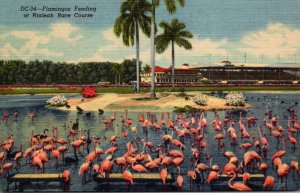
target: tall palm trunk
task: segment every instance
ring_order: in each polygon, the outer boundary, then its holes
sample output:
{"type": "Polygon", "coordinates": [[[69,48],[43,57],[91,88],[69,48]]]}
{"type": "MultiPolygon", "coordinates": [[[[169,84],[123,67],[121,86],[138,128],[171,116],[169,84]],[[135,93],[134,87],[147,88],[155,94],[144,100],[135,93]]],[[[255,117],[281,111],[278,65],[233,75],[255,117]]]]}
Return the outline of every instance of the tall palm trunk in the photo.
{"type": "Polygon", "coordinates": [[[135,37],[136,41],[135,39],[136,45],[136,73],[137,79],[136,92],[139,92],[140,90],[140,66],[139,62],[140,64],[139,55],[139,30],[138,21],[135,21],[135,31],[136,35],[135,37]]]}
{"type": "Polygon", "coordinates": [[[174,45],[174,41],[172,41],[172,90],[174,93],[175,89],[175,52],[174,45]]]}
{"type": "Polygon", "coordinates": [[[155,99],[156,98],[155,87],[155,41],[154,43],[155,39],[155,7],[152,1],[152,8],[151,25],[151,34],[150,41],[151,47],[150,45],[151,53],[151,82],[150,97],[151,99],[155,99]]]}

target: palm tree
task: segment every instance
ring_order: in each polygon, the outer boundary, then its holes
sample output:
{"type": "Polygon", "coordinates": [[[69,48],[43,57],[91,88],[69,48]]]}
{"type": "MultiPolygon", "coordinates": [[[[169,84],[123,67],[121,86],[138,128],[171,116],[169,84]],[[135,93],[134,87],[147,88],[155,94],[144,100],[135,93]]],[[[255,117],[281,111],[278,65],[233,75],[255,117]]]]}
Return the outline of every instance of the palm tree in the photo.
{"type": "MultiPolygon", "coordinates": [[[[151,11],[152,12],[151,19],[151,38],[150,36],[151,45],[150,49],[151,55],[151,84],[150,95],[151,99],[155,99],[156,98],[155,89],[155,41],[156,27],[155,14],[156,8],[159,6],[160,2],[160,0],[152,0],[151,6],[152,4],[151,11]]],[[[176,11],[176,0],[164,0],[165,4],[166,4],[167,10],[169,13],[170,14],[174,14],[176,11]]],[[[182,7],[184,6],[185,2],[185,0],[177,0],[178,4],[182,7]]]]}
{"type": "Polygon", "coordinates": [[[117,64],[117,69],[119,81],[119,83],[120,85],[122,81],[121,80],[121,75],[124,71],[125,70],[123,65],[121,64],[117,64]]]}
{"type": "Polygon", "coordinates": [[[186,49],[192,49],[192,45],[187,39],[187,38],[191,38],[193,37],[192,33],[187,30],[185,24],[177,19],[173,19],[170,24],[164,21],[160,22],[160,27],[164,30],[162,34],[158,35],[155,40],[156,44],[156,49],[158,53],[163,53],[168,47],[171,42],[172,54],[172,91],[175,91],[174,75],[175,73],[175,44],[180,47],[184,47],[186,49]]]}
{"type": "Polygon", "coordinates": [[[112,64],[111,72],[115,75],[115,84],[117,84],[118,72],[117,63],[113,63],[115,64],[112,64]]]}
{"type": "Polygon", "coordinates": [[[144,34],[149,37],[151,29],[150,26],[151,22],[151,18],[146,14],[151,11],[151,4],[144,0],[125,0],[121,5],[120,12],[121,12],[120,16],[116,18],[114,25],[114,29],[113,30],[116,36],[119,37],[122,35],[122,39],[125,46],[131,46],[136,45],[136,65],[137,87],[137,92],[139,92],[140,82],[140,76],[139,45],[139,29],[141,29],[144,34]]]}
{"type": "Polygon", "coordinates": [[[124,68],[123,64],[118,64],[118,68],[119,78],[119,83],[120,85],[122,83],[121,78],[122,73],[123,74],[125,69],[124,68]]]}
{"type": "Polygon", "coordinates": [[[145,66],[143,68],[143,72],[146,73],[150,70],[151,70],[151,68],[149,64],[145,64],[145,66]]]}
{"type": "Polygon", "coordinates": [[[121,83],[121,75],[124,71],[124,67],[123,65],[118,63],[114,63],[112,66],[111,72],[115,75],[115,84],[119,83],[120,85],[121,83]]]}

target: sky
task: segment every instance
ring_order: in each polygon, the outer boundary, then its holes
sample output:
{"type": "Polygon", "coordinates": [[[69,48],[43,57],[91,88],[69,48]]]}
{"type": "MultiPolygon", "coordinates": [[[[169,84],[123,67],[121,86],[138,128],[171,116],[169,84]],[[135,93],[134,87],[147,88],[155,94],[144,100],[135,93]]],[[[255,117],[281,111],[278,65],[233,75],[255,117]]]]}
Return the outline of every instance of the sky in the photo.
{"type": "MultiPolygon", "coordinates": [[[[282,63],[300,63],[300,0],[295,0],[186,0],[185,7],[177,9],[176,15],[169,15],[162,1],[161,5],[157,10],[157,23],[163,20],[168,21],[177,18],[185,23],[188,30],[195,36],[190,40],[193,46],[193,50],[185,50],[175,46],[175,65],[179,66],[184,63],[188,63],[192,66],[203,66],[214,65],[227,59],[235,63],[251,63],[262,63],[275,66],[282,65],[282,63]]],[[[28,61],[37,59],[76,63],[93,61],[97,62],[106,61],[120,62],[126,59],[135,58],[135,47],[127,47],[123,45],[122,40],[114,35],[112,30],[114,21],[119,14],[121,0],[50,0],[1,0],[0,15],[0,60],[19,59],[28,61]],[[31,6],[39,8],[46,7],[70,7],[72,18],[40,18],[24,17],[25,11],[20,11],[21,6],[31,6]],[[97,12],[88,12],[94,15],[90,18],[77,18],[73,17],[75,6],[82,7],[95,7],[97,12]]],[[[150,40],[141,33],[141,59],[144,64],[150,64],[150,40]]],[[[162,54],[156,54],[156,64],[165,67],[171,66],[171,49],[169,48],[162,54]]],[[[28,10],[30,14],[34,13],[28,10]]]]}

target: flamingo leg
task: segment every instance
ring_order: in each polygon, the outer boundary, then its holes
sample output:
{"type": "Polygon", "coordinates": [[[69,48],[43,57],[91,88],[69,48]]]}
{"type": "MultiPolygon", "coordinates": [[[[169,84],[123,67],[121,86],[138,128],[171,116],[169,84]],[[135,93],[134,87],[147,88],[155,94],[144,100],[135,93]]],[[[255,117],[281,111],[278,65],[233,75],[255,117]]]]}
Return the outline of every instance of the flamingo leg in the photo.
{"type": "Polygon", "coordinates": [[[288,186],[287,175],[285,177],[285,182],[286,190],[288,190],[288,186]]]}

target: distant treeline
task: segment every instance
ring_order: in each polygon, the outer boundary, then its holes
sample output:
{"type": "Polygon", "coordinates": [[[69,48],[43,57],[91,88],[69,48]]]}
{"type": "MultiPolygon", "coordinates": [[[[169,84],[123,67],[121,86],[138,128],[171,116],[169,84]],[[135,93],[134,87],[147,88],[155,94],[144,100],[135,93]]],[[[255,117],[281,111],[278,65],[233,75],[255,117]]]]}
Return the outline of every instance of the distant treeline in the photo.
{"type": "Polygon", "coordinates": [[[122,82],[128,83],[129,81],[136,80],[136,59],[130,60],[125,60],[121,63],[103,62],[91,62],[74,64],[70,63],[61,62],[43,61],[38,61],[38,60],[27,62],[20,60],[7,60],[9,61],[0,60],[0,84],[19,84],[23,83],[34,84],[50,83],[55,84],[94,84],[98,82],[107,82],[116,83],[116,76],[119,76],[122,82]],[[121,71],[116,68],[113,67],[119,65],[123,65],[121,71]]]}

